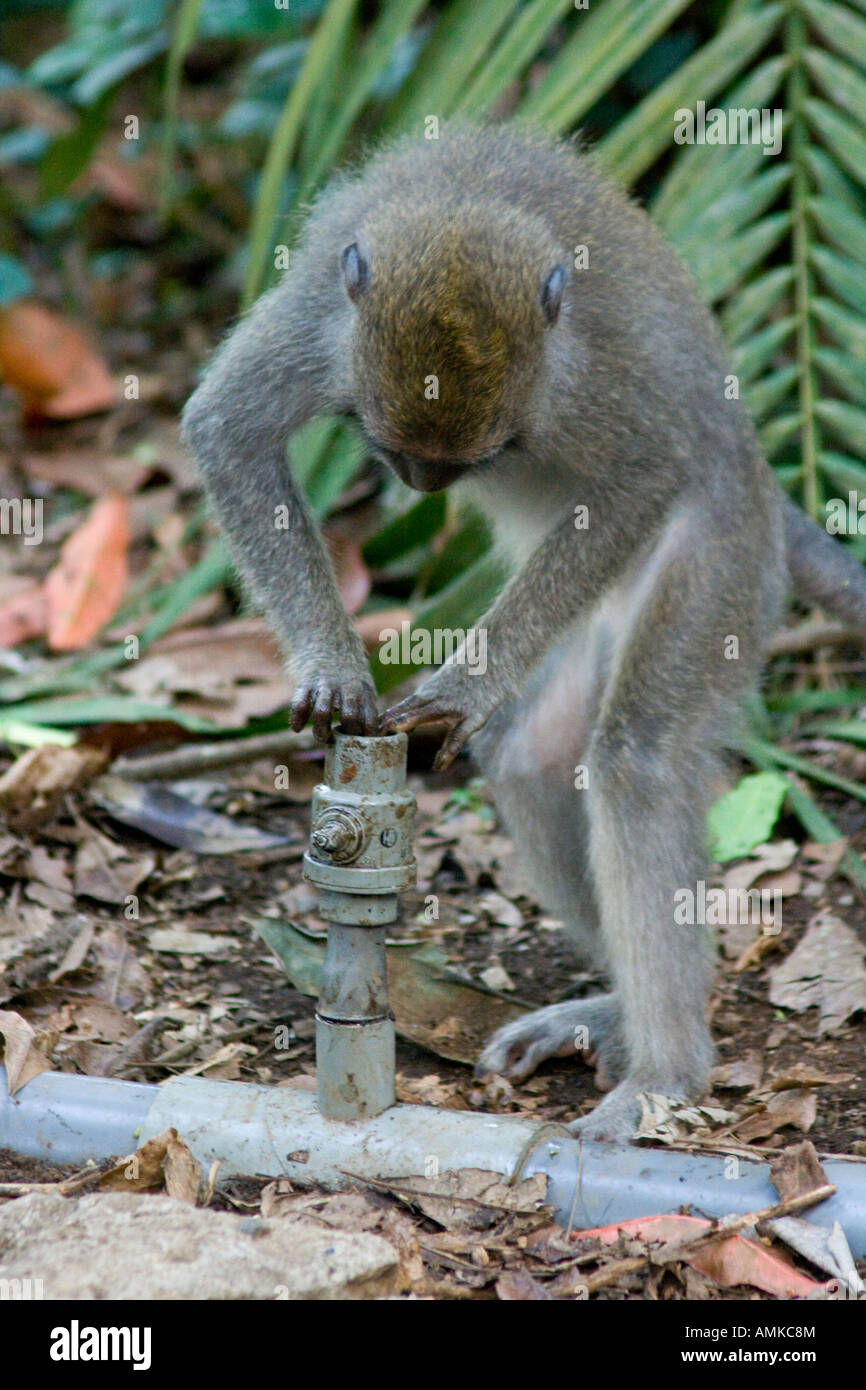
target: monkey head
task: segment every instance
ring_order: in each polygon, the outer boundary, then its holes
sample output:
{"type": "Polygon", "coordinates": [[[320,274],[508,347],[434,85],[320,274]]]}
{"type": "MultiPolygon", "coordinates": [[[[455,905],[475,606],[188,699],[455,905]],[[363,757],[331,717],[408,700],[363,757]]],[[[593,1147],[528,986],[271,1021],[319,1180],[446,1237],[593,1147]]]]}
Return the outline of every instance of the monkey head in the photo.
{"type": "Polygon", "coordinates": [[[413,205],[410,194],[405,210],[388,205],[381,208],[341,250],[340,269],[354,311],[352,362],[356,408],[371,450],[413,488],[428,493],[448,486],[471,469],[486,465],[513,440],[545,352],[545,339],[559,316],[566,279],[561,250],[543,221],[502,204],[413,205]]]}

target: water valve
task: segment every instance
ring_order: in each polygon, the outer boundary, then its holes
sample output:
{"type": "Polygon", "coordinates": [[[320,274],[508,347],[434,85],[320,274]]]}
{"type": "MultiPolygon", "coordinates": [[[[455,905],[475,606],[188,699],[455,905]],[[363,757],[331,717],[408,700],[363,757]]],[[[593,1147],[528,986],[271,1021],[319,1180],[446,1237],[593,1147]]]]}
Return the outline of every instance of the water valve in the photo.
{"type": "Polygon", "coordinates": [[[394,1103],[394,1027],[388,1004],[384,929],[398,917],[398,893],[415,885],[415,863],[412,851],[415,799],[405,786],[407,739],[404,734],[368,738],[337,733],[326,754],[325,779],[313,792],[310,849],[304,857],[304,876],[320,891],[319,914],[330,924],[316,1013],[317,1074],[320,1110],[329,1118],[352,1119],[375,1115],[394,1103]]]}

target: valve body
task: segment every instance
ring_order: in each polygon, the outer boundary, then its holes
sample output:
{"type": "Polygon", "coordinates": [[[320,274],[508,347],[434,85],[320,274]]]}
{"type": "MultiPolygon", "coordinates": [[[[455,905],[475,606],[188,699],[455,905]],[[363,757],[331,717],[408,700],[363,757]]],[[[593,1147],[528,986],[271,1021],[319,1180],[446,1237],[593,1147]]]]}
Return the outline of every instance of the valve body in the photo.
{"type": "Polygon", "coordinates": [[[412,852],[415,800],[405,786],[407,739],[404,734],[379,737],[362,737],[337,733],[326,754],[325,781],[314,789],[310,849],[304,857],[304,876],[320,893],[319,913],[330,925],[316,1013],[316,1044],[319,1108],[324,1115],[337,1120],[374,1116],[394,1103],[394,1027],[388,1004],[384,929],[398,917],[398,892],[415,885],[415,862],[412,852]]]}

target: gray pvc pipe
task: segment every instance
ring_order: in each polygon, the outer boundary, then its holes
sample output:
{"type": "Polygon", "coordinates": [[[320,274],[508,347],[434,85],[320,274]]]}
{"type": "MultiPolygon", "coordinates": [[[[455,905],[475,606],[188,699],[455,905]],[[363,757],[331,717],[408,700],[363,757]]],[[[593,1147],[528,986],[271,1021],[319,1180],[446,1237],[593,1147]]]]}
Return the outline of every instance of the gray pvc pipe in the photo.
{"type": "MultiPolygon", "coordinates": [[[[287,1176],[300,1185],[351,1186],[350,1175],[386,1179],[473,1167],[511,1175],[518,1167],[523,1176],[542,1171],[549,1179],[548,1198],[561,1223],[586,1228],[690,1206],[696,1214],[715,1217],[761,1209],[777,1200],[766,1164],[636,1147],[581,1142],[525,1119],[398,1104],[367,1121],[339,1121],[323,1118],[311,1092],[191,1077],[176,1078],[160,1087],[53,1072],[42,1073],[10,1098],[0,1066],[0,1145],[34,1157],[75,1165],[126,1154],[169,1126],[175,1127],[200,1163],[221,1160],[220,1175],[287,1176]]],[[[866,1165],[835,1160],[823,1164],[828,1178],[837,1188],[837,1194],[804,1215],[820,1226],[840,1222],[855,1258],[866,1257],[866,1165]]]]}
{"type": "Polygon", "coordinates": [[[111,1156],[129,1154],[138,1147],[141,1128],[158,1091],[158,1087],[112,1079],[53,1072],[42,1072],[10,1098],[5,1068],[0,1064],[0,1145],[25,1155],[59,1163],[81,1165],[111,1156]]]}

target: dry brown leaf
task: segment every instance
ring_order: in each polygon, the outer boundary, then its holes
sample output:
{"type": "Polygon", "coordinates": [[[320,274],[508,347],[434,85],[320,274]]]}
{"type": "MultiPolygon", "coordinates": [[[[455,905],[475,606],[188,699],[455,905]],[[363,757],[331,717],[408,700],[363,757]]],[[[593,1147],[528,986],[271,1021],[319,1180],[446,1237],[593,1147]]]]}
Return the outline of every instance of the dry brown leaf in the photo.
{"type": "Polygon", "coordinates": [[[809,1063],[799,1062],[786,1067],[782,1072],[775,1071],[767,1078],[771,1090],[778,1091],[803,1087],[813,1087],[844,1084],[855,1080],[855,1074],[850,1072],[824,1073],[809,1063]]]}
{"type": "Polygon", "coordinates": [[[822,1167],[812,1141],[805,1140],[787,1147],[770,1165],[770,1177],[781,1201],[785,1202],[825,1186],[829,1181],[822,1167]]]}
{"type": "Polygon", "coordinates": [[[0,1034],[5,1039],[4,1060],[7,1074],[8,1092],[11,1096],[41,1072],[52,1070],[52,1064],[38,1045],[35,1030],[22,1016],[14,1012],[0,1011],[0,1034]]]}
{"type": "Polygon", "coordinates": [[[748,1117],[735,1127],[734,1132],[739,1139],[747,1143],[767,1137],[788,1124],[806,1132],[814,1123],[817,1112],[817,1099],[813,1089],[801,1088],[774,1093],[759,1112],[748,1117]]]}
{"type": "Polygon", "coordinates": [[[81,448],[46,454],[28,453],[22,458],[22,467],[28,476],[50,484],[55,487],[68,487],[89,497],[102,498],[108,493],[133,494],[139,490],[152,472],[152,465],[128,456],[102,455],[92,448],[81,448]]]}
{"type": "Polygon", "coordinates": [[[125,591],[128,578],[127,554],[130,538],[127,504],[119,494],[113,494],[95,503],[86,521],[69,536],[62,548],[59,561],[46,578],[44,587],[48,605],[48,644],[55,651],[76,650],[88,644],[112,617],[125,591]]]}
{"type": "Polygon", "coordinates": [[[180,1199],[194,1206],[198,1205],[201,1186],[202,1168],[184,1142],[177,1136],[176,1132],[172,1131],[166,1149],[164,1164],[165,1183],[169,1195],[180,1199]]]}
{"type": "Polygon", "coordinates": [[[332,524],[326,529],[325,540],[335,572],[339,593],[347,612],[354,613],[363,605],[371,590],[371,578],[357,541],[338,525],[332,524]]]}
{"type": "Polygon", "coordinates": [[[0,778],[0,809],[11,826],[26,831],[31,831],[54,817],[67,793],[82,786],[98,773],[105,764],[106,756],[101,751],[81,745],[67,748],[52,744],[45,744],[21,754],[0,778]]]}
{"type": "Polygon", "coordinates": [[[49,981],[54,983],[64,975],[75,971],[82,965],[93,941],[95,930],[95,924],[91,921],[87,921],[80,929],[70,944],[58,966],[53,969],[49,975],[49,981]]]}
{"type": "Polygon", "coordinates": [[[152,872],[156,864],[156,858],[153,854],[135,851],[111,840],[88,826],[88,833],[76,852],[74,871],[75,891],[77,895],[89,896],[99,901],[123,905],[135,893],[139,886],[152,872]]]}
{"type": "Polygon", "coordinates": [[[0,306],[0,372],[5,380],[18,391],[28,412],[52,418],[71,419],[110,409],[115,401],[115,387],[102,360],[71,323],[40,304],[22,299],[0,306]]]}
{"type": "Polygon", "coordinates": [[[822,1034],[837,1030],[855,1013],[866,1010],[866,970],[863,945],[856,933],[839,918],[820,913],[810,924],[802,940],[783,962],[770,971],[770,1003],[799,1012],[818,1007],[818,1033],[822,1034]]]}
{"type": "Polygon", "coordinates": [[[99,1190],[121,1190],[137,1192],[153,1192],[162,1190],[165,1185],[165,1161],[170,1142],[178,1139],[177,1130],[171,1128],[148,1140],[132,1154],[122,1159],[102,1176],[98,1184],[99,1190]]]}
{"type": "Polygon", "coordinates": [[[741,1057],[714,1068],[711,1079],[713,1086],[723,1089],[752,1090],[760,1086],[763,1069],[763,1060],[760,1052],[752,1051],[741,1057]]]}

